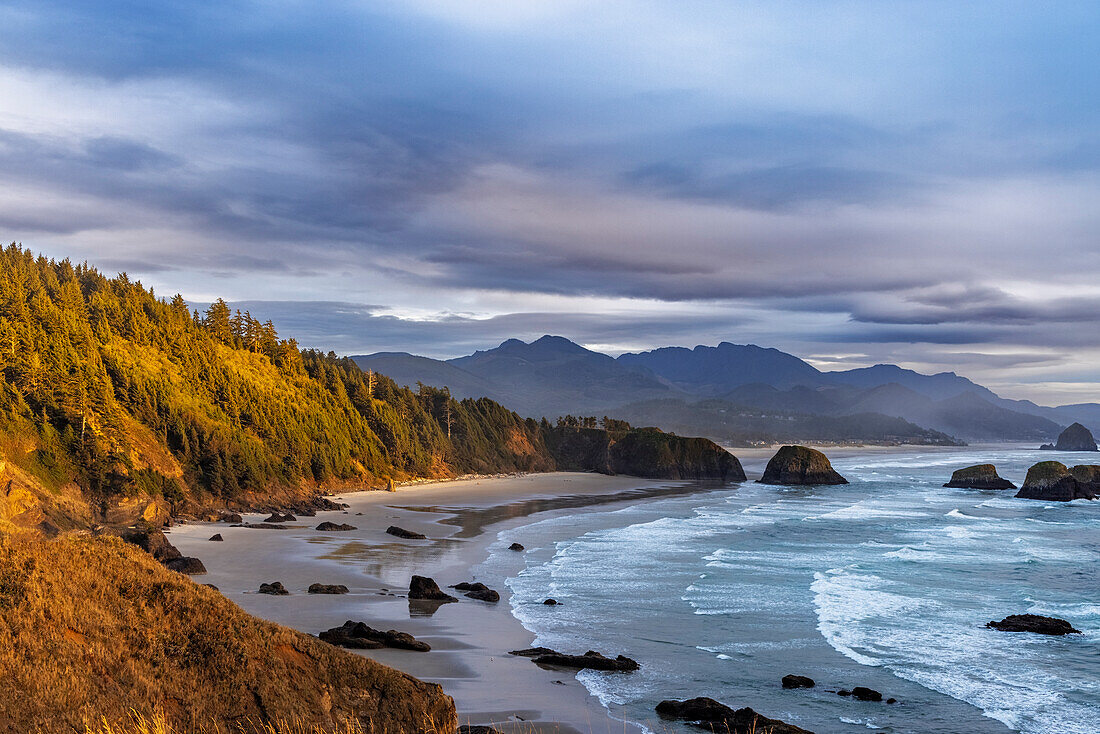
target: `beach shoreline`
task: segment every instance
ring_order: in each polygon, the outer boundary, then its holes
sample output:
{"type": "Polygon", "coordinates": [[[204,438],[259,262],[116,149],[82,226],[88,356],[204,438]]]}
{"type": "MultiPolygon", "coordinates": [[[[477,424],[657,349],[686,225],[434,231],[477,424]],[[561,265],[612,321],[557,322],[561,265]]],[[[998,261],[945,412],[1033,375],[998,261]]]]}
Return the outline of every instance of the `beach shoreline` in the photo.
{"type": "MultiPolygon", "coordinates": [[[[343,511],[318,512],[316,517],[301,517],[280,530],[233,527],[223,523],[191,522],[171,528],[170,539],[185,555],[201,558],[209,572],[193,580],[212,584],[248,612],[313,635],[349,620],[363,621],[374,627],[408,632],[433,646],[428,654],[390,649],[354,651],[422,679],[438,683],[455,699],[461,723],[492,725],[502,731],[545,732],[611,732],[625,729],[575,677],[575,671],[542,669],[526,658],[507,655],[509,650],[531,647],[534,637],[513,614],[506,579],[523,570],[525,553],[508,550],[510,542],[524,542],[517,529],[537,519],[572,513],[589,506],[614,507],[661,496],[712,490],[727,484],[557,472],[471,478],[400,485],[393,491],[367,490],[337,495],[334,499],[349,506],[343,511]],[[405,599],[411,574],[430,576],[461,601],[425,611],[405,599]],[[501,593],[496,605],[466,598],[448,586],[464,581],[480,581],[501,593]],[[305,592],[311,583],[345,584],[351,592],[346,595],[312,595],[305,592]],[[256,594],[260,583],[281,581],[292,594],[285,597],[256,594]],[[404,540],[385,533],[391,524],[428,536],[426,540],[404,540]],[[319,533],[314,527],[324,521],[353,524],[355,531],[319,533]],[[225,541],[209,542],[215,532],[225,541]]],[[[264,514],[245,514],[246,523],[260,522],[264,514]]],[[[604,650],[612,657],[622,651],[604,650]]]]}

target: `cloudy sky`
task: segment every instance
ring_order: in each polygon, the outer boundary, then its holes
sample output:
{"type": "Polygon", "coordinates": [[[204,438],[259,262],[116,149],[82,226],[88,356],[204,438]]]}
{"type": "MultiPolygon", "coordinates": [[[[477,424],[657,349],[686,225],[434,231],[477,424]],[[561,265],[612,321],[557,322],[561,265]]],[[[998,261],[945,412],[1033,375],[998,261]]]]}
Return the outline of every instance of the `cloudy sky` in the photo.
{"type": "Polygon", "coordinates": [[[609,352],[726,341],[777,346],[829,369],[891,361],[924,371],[954,369],[1011,396],[1049,404],[1100,400],[1100,3],[1082,2],[815,0],[581,3],[570,0],[330,0],[66,0],[0,0],[0,236],[53,256],[85,260],[200,304],[222,295],[309,344],[350,354],[394,349],[442,357],[552,332],[609,352]]]}

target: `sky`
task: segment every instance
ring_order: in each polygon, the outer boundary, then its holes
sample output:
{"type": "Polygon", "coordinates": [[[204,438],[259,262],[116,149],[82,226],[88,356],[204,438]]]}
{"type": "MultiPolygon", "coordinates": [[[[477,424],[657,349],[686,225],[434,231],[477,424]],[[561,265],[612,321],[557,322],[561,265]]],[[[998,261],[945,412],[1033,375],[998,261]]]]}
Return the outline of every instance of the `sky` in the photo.
{"type": "Polygon", "coordinates": [[[0,237],[53,257],[85,261],[200,305],[222,296],[308,345],[350,354],[397,350],[445,358],[552,332],[612,354],[669,345],[754,343],[793,352],[825,370],[891,362],[926,372],[956,370],[1008,396],[1052,405],[1100,400],[1100,3],[1083,2],[769,0],[583,3],[570,0],[208,1],[0,0],[0,237]]]}

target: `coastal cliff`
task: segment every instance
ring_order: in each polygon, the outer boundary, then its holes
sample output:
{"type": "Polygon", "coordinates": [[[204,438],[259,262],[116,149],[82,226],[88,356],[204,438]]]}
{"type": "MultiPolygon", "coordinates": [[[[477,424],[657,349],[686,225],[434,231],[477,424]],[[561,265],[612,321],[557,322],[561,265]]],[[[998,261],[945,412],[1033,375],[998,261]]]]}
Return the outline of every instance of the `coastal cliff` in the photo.
{"type": "Polygon", "coordinates": [[[714,479],[726,481],[743,481],[746,477],[738,459],[708,439],[682,437],[652,428],[645,428],[616,431],[558,426],[545,431],[546,444],[559,470],[592,471],[607,474],[625,474],[642,477],[668,479],[714,479]]]}

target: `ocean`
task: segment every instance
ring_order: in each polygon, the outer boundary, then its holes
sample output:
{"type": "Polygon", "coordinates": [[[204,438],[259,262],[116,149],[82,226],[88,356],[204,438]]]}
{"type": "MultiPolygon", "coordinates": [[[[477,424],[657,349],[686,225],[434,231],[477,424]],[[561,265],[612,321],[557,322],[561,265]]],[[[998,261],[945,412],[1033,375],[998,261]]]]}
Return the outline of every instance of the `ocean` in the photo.
{"type": "MultiPolygon", "coordinates": [[[[1007,732],[1085,734],[1100,733],[1100,502],[1049,503],[1013,499],[1013,493],[942,488],[954,469],[977,463],[995,462],[1001,475],[1020,485],[1030,464],[1053,457],[1065,463],[1097,463],[1097,455],[977,448],[944,452],[909,449],[834,457],[833,466],[851,481],[847,486],[773,487],[751,482],[608,509],[596,508],[507,529],[497,536],[496,551],[517,540],[528,547],[525,568],[508,579],[514,616],[536,636],[535,643],[574,653],[590,649],[637,658],[643,668],[634,674],[580,673],[577,678],[620,720],[667,731],[676,725],[655,722],[654,705],[662,699],[709,696],[737,708],[745,706],[816,732],[1007,732]],[[1085,634],[1059,638],[999,632],[983,627],[988,621],[1026,612],[1064,617],[1085,634]],[[896,704],[861,702],[835,693],[861,684],[898,699],[896,704]],[[782,690],[779,680],[787,673],[807,675],[818,683],[812,690],[782,690]],[[551,608],[541,603],[549,596],[562,603],[551,608]]],[[[750,474],[763,468],[746,462],[750,474]]]]}

